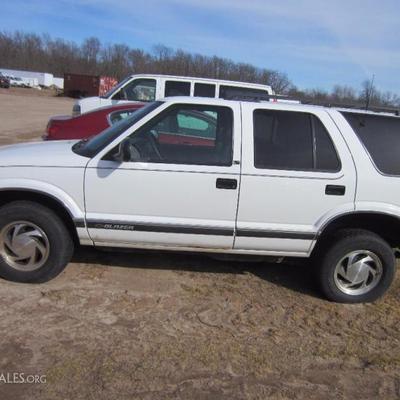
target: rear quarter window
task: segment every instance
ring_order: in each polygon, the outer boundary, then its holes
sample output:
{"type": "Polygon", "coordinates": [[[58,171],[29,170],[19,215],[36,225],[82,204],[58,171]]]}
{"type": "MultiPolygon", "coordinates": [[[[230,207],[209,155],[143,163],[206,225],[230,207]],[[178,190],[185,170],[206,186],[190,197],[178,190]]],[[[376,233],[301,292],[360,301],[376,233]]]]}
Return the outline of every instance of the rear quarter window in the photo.
{"type": "Polygon", "coordinates": [[[396,117],[364,114],[348,112],[342,112],[342,114],[349,123],[368,152],[378,170],[384,174],[400,176],[400,118],[396,117]]]}
{"type": "Polygon", "coordinates": [[[235,100],[239,99],[244,100],[269,100],[270,96],[268,92],[264,90],[252,88],[239,87],[233,86],[221,85],[219,92],[219,97],[228,100],[235,100]]]}

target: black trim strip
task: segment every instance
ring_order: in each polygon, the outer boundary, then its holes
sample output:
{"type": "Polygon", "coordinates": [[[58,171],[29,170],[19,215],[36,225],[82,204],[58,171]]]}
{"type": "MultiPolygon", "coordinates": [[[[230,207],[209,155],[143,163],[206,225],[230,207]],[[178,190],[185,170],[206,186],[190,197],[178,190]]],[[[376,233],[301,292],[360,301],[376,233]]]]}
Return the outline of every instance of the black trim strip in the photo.
{"type": "MultiPolygon", "coordinates": [[[[234,236],[234,230],[227,228],[202,227],[198,226],[187,226],[167,224],[155,224],[133,223],[129,223],[121,221],[91,220],[87,220],[87,228],[98,229],[117,230],[134,231],[147,232],[170,233],[195,234],[207,235],[226,236],[234,236]]],[[[300,232],[276,231],[250,230],[244,229],[239,229],[236,233],[237,237],[269,238],[286,239],[312,240],[316,238],[316,233],[300,232]]]]}
{"type": "Polygon", "coordinates": [[[314,233],[299,232],[277,231],[271,231],[253,230],[239,229],[236,233],[236,237],[248,237],[267,238],[288,239],[311,240],[316,239],[316,234],[314,233]]]}
{"type": "Polygon", "coordinates": [[[110,221],[88,220],[87,223],[88,228],[99,229],[124,230],[129,231],[154,232],[167,233],[201,234],[204,235],[233,236],[234,232],[233,229],[217,228],[210,227],[188,226],[171,225],[167,224],[163,225],[152,224],[134,223],[130,224],[125,222],[114,221],[110,221]]]}

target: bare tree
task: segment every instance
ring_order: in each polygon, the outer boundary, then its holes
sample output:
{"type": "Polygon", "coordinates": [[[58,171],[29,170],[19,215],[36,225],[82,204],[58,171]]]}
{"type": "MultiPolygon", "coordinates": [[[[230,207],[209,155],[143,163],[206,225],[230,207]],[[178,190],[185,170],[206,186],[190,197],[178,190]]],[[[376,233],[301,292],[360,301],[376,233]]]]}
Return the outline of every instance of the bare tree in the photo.
{"type": "Polygon", "coordinates": [[[360,95],[360,100],[362,100],[365,104],[365,108],[368,109],[370,105],[378,103],[378,95],[377,90],[374,84],[375,75],[371,79],[363,81],[362,85],[362,89],[360,95]]]}
{"type": "Polygon", "coordinates": [[[358,106],[364,106],[368,103],[375,106],[400,107],[400,97],[392,92],[380,92],[375,86],[373,80],[367,80],[362,83],[360,92],[351,87],[343,85],[335,85],[331,92],[319,89],[301,90],[294,86],[286,74],[279,71],[266,68],[259,68],[247,63],[236,63],[231,60],[215,56],[205,56],[184,51],[180,49],[175,50],[160,44],[154,47],[151,52],[136,48],[131,48],[123,44],[104,45],[95,37],[86,38],[81,45],[61,39],[53,39],[48,34],[40,35],[16,31],[15,33],[0,32],[0,52],[1,68],[22,69],[51,72],[57,76],[61,76],[66,72],[108,75],[121,79],[130,74],[137,73],[157,73],[188,76],[205,77],[265,84],[270,85],[278,94],[288,94],[301,100],[312,102],[352,104],[358,106]]]}

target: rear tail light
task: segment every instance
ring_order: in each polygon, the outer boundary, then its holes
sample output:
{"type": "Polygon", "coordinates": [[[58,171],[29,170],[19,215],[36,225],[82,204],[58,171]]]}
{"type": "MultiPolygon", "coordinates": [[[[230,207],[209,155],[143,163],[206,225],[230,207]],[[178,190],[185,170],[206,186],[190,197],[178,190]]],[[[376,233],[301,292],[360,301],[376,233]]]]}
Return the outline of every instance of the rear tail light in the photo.
{"type": "Polygon", "coordinates": [[[43,140],[50,140],[55,136],[56,136],[60,128],[60,126],[56,124],[55,124],[50,121],[47,126],[46,131],[47,132],[46,139],[43,140]]]}

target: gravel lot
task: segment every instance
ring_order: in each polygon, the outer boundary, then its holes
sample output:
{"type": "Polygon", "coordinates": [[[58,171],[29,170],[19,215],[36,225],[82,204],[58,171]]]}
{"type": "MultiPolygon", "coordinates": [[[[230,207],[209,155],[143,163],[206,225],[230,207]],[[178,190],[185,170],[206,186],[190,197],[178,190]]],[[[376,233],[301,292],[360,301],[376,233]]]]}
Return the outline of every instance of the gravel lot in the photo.
{"type": "MultiPolygon", "coordinates": [[[[105,252],[83,247],[77,251],[73,261],[61,275],[47,284],[26,285],[0,281],[1,316],[0,321],[0,374],[17,372],[46,375],[46,384],[3,384],[0,378],[0,399],[288,399],[400,399],[400,284],[399,273],[392,289],[385,298],[375,304],[361,305],[339,305],[330,303],[321,298],[315,287],[308,264],[290,263],[277,265],[262,263],[216,261],[201,255],[149,252],[105,252]]],[[[27,90],[0,90],[0,144],[38,139],[44,131],[48,118],[55,114],[69,114],[73,101],[27,90]]]]}

